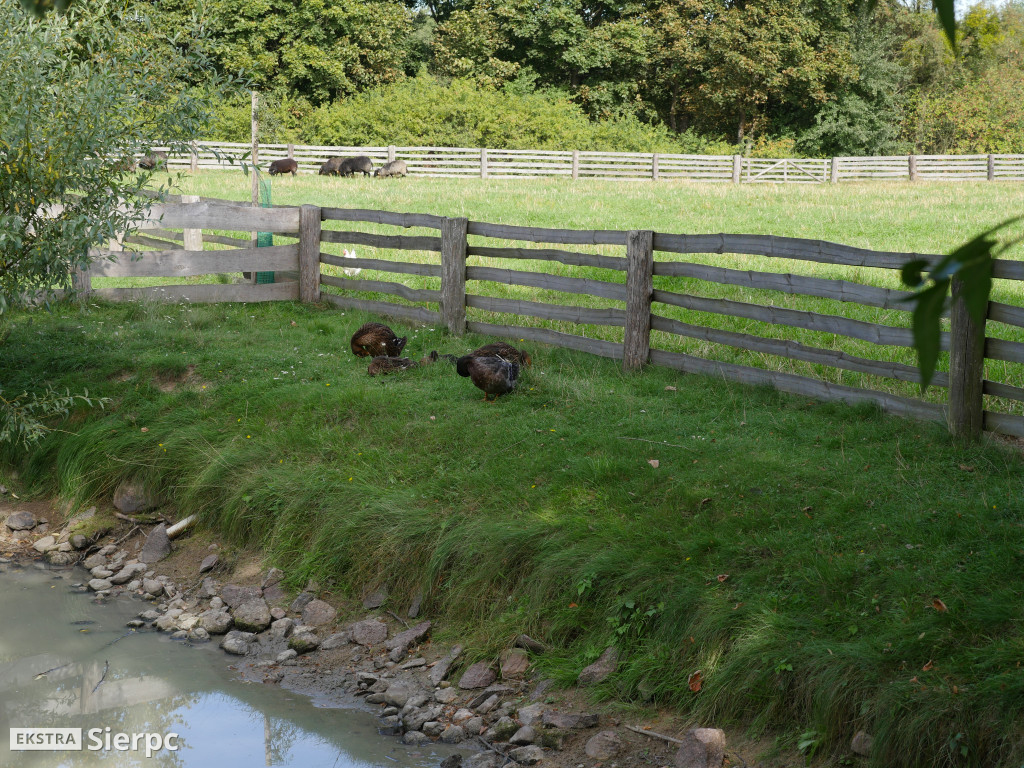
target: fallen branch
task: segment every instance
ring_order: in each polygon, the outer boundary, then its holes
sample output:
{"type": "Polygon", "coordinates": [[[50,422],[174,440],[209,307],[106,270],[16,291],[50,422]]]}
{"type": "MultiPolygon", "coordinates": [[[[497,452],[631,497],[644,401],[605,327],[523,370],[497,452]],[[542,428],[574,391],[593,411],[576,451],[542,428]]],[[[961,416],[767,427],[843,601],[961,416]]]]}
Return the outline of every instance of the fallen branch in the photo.
{"type": "Polygon", "coordinates": [[[687,450],[694,450],[687,446],[675,444],[671,444],[664,441],[658,441],[639,438],[626,437],[618,436],[617,439],[629,440],[650,443],[657,445],[671,447],[678,447],[687,450]]]}
{"type": "Polygon", "coordinates": [[[407,628],[409,628],[409,624],[403,619],[392,611],[388,610],[385,612],[403,624],[407,628]]]}
{"type": "Polygon", "coordinates": [[[629,730],[654,738],[659,738],[668,742],[679,744],[685,744],[682,740],[655,732],[628,725],[624,726],[629,730]]]}
{"type": "Polygon", "coordinates": [[[182,533],[196,521],[196,515],[190,515],[166,529],[166,533],[169,539],[174,539],[182,533]]]}
{"type": "Polygon", "coordinates": [[[129,516],[119,512],[115,512],[114,516],[119,519],[129,522],[135,525],[147,525],[152,524],[159,520],[166,522],[162,517],[155,517],[151,519],[142,519],[129,516]]]}

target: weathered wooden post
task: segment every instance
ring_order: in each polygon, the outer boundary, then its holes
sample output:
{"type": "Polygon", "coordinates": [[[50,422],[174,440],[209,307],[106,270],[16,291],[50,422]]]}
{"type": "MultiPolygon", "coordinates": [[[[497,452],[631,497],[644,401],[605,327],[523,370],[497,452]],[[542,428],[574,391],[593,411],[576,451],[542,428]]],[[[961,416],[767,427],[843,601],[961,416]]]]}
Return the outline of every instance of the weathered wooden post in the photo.
{"type": "MultiPolygon", "coordinates": [[[[202,229],[186,228],[183,231],[183,246],[186,251],[199,251],[203,250],[202,229]]],[[[181,203],[197,203],[201,200],[198,195],[182,195],[181,203]]]]}
{"type": "Polygon", "coordinates": [[[300,207],[299,216],[299,299],[303,302],[316,302],[320,300],[320,252],[322,212],[318,206],[306,204],[300,207]]]}
{"type": "Polygon", "coordinates": [[[654,153],[652,157],[652,180],[657,181],[659,178],[659,153],[654,153]]]}
{"type": "Polygon", "coordinates": [[[579,173],[580,157],[579,150],[573,150],[572,153],[571,178],[574,180],[578,179],[579,173]]]}
{"type": "Polygon", "coordinates": [[[72,287],[77,294],[77,298],[81,301],[87,301],[92,292],[91,277],[90,270],[86,269],[83,270],[80,266],[76,265],[72,273],[72,287]]]}
{"type": "Polygon", "coordinates": [[[387,162],[392,162],[396,159],[397,155],[397,148],[393,145],[389,145],[387,148],[387,162]]]}
{"type": "Polygon", "coordinates": [[[995,181],[995,155],[991,153],[987,155],[987,181],[995,181]]]}
{"type": "MultiPolygon", "coordinates": [[[[258,143],[258,115],[257,111],[258,99],[256,91],[251,91],[251,162],[252,166],[251,181],[251,206],[255,208],[259,207],[259,190],[258,143]]],[[[255,231],[250,234],[250,248],[256,248],[258,244],[258,235],[255,231]]],[[[256,272],[251,272],[249,276],[250,282],[256,283],[256,272]]]]}
{"type": "Polygon", "coordinates": [[[983,396],[985,329],[985,319],[978,323],[970,313],[962,296],[964,284],[958,276],[952,278],[952,301],[950,317],[950,338],[949,411],[948,422],[950,431],[955,438],[971,441],[980,438],[983,426],[983,396]]]}
{"type": "Polygon", "coordinates": [[[650,354],[650,342],[651,308],[653,288],[653,232],[649,230],[635,230],[627,232],[627,271],[626,294],[626,314],[624,334],[623,370],[631,370],[639,368],[648,361],[650,354]]]}
{"type": "Polygon", "coordinates": [[[838,158],[833,156],[830,162],[830,183],[833,184],[838,183],[839,179],[839,163],[838,158]]]}
{"type": "Polygon", "coordinates": [[[484,179],[488,178],[487,149],[483,147],[480,151],[480,178],[484,179]]]}
{"type": "Polygon", "coordinates": [[[465,334],[466,326],[466,259],[468,218],[446,218],[442,221],[441,232],[441,290],[440,307],[442,319],[451,334],[460,335],[465,334]]]}
{"type": "Polygon", "coordinates": [[[732,183],[739,184],[741,180],[742,159],[742,155],[733,155],[732,176],[732,183]]]}
{"type": "Polygon", "coordinates": [[[195,143],[193,143],[190,148],[190,173],[196,173],[198,169],[198,160],[199,160],[197,147],[195,143]]]}
{"type": "Polygon", "coordinates": [[[295,145],[291,143],[287,144],[287,158],[294,159],[294,151],[295,145]]]}
{"type": "Polygon", "coordinates": [[[910,154],[912,155],[908,155],[908,166],[909,180],[912,182],[918,181],[917,159],[916,155],[910,154]]]}

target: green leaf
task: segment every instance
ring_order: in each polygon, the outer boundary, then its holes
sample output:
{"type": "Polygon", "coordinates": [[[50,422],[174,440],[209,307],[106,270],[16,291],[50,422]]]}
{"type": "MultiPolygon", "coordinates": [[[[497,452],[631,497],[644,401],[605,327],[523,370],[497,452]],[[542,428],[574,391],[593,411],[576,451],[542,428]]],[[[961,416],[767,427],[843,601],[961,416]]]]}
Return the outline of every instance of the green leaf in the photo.
{"type": "Polygon", "coordinates": [[[918,354],[922,393],[927,387],[933,378],[939,354],[941,337],[940,321],[951,282],[947,279],[938,281],[930,287],[916,294],[916,305],[913,311],[913,329],[914,343],[918,354]]]}
{"type": "Polygon", "coordinates": [[[959,48],[957,42],[957,26],[955,14],[954,0],[934,0],[934,7],[947,38],[951,45],[955,54],[959,56],[959,48]]]}
{"type": "Polygon", "coordinates": [[[913,287],[918,287],[924,282],[923,273],[924,269],[928,266],[929,262],[924,259],[917,259],[906,263],[902,268],[901,273],[901,279],[904,284],[913,287]]]}

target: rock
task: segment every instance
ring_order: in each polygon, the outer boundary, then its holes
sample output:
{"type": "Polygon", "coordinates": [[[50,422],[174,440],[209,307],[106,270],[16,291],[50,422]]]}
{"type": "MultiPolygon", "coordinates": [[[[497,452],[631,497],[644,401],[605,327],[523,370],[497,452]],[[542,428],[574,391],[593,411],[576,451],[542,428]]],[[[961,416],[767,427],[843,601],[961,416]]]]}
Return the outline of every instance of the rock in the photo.
{"type": "Polygon", "coordinates": [[[495,723],[494,723],[484,736],[489,740],[496,741],[507,741],[519,730],[519,726],[509,716],[503,716],[495,723]]]}
{"type": "Polygon", "coordinates": [[[189,631],[189,638],[195,642],[205,642],[210,640],[210,635],[207,630],[201,627],[195,627],[189,631]]]}
{"type": "Polygon", "coordinates": [[[211,577],[206,577],[202,582],[199,593],[199,596],[203,598],[212,598],[218,595],[221,587],[219,581],[211,577]]]}
{"type": "Polygon", "coordinates": [[[152,529],[148,535],[138,558],[143,563],[156,563],[168,556],[171,551],[171,543],[166,532],[166,525],[162,523],[152,529]]]}
{"type": "Polygon", "coordinates": [[[542,723],[546,728],[572,729],[580,729],[594,727],[598,725],[598,714],[571,713],[564,713],[548,711],[542,715],[542,723]]]}
{"type": "Polygon", "coordinates": [[[448,673],[463,649],[461,645],[456,645],[451,650],[447,656],[437,662],[429,674],[429,679],[432,685],[437,686],[446,678],[448,673]]]}
{"type": "Polygon", "coordinates": [[[460,689],[467,690],[481,688],[485,688],[495,681],[497,676],[488,662],[482,661],[470,666],[462,676],[457,684],[460,689]]]}
{"type": "Polygon", "coordinates": [[[466,758],[462,762],[461,768],[499,768],[506,762],[506,758],[491,751],[477,753],[466,758]]]}
{"type": "Polygon", "coordinates": [[[56,537],[49,535],[38,540],[32,545],[34,549],[41,553],[44,553],[52,549],[56,548],[56,537]]]}
{"type": "Polygon", "coordinates": [[[436,721],[425,722],[422,728],[423,732],[432,738],[437,738],[443,733],[446,727],[443,723],[436,721]]]}
{"type": "Polygon", "coordinates": [[[46,553],[45,558],[51,565],[58,566],[65,566],[70,565],[76,562],[78,558],[77,554],[67,551],[51,550],[46,553]]]}
{"type": "Polygon", "coordinates": [[[485,724],[483,718],[479,716],[474,716],[461,725],[469,736],[475,736],[480,734],[484,729],[485,724]]]}
{"type": "Polygon", "coordinates": [[[154,508],[157,504],[141,482],[134,480],[128,480],[121,483],[114,492],[113,505],[121,512],[128,515],[154,508]]]}
{"type": "Polygon", "coordinates": [[[272,621],[270,628],[270,634],[273,639],[285,639],[292,634],[295,624],[293,619],[286,617],[272,621]]]}
{"type": "Polygon", "coordinates": [[[289,611],[293,613],[301,613],[308,603],[315,599],[315,595],[310,592],[302,592],[295,598],[289,607],[289,611]]]}
{"type": "Polygon", "coordinates": [[[112,585],[110,581],[105,579],[93,579],[88,582],[88,588],[96,592],[105,591],[111,589],[112,585]]]}
{"type": "Polygon", "coordinates": [[[446,688],[444,689],[440,689],[434,692],[433,697],[435,701],[444,704],[451,704],[459,696],[455,688],[446,688]]]}
{"type": "Polygon", "coordinates": [[[555,750],[560,750],[564,747],[570,736],[570,732],[565,730],[554,728],[544,729],[537,732],[537,736],[536,743],[543,747],[555,750]]]}
{"type": "Polygon", "coordinates": [[[408,702],[411,697],[421,692],[417,685],[411,681],[405,680],[398,680],[389,685],[384,694],[384,701],[391,705],[399,707],[404,707],[408,702]]]}
{"type": "Polygon", "coordinates": [[[419,746],[430,742],[430,737],[419,731],[408,731],[403,735],[402,740],[403,744],[414,746],[419,746]]]}
{"type": "Polygon", "coordinates": [[[275,660],[277,663],[281,663],[290,659],[296,658],[298,656],[298,652],[294,649],[289,649],[282,652],[276,656],[275,660]]]}
{"type": "Polygon", "coordinates": [[[271,625],[271,618],[268,606],[261,596],[247,601],[234,608],[233,615],[235,626],[241,630],[259,633],[271,625]]]}
{"type": "Polygon", "coordinates": [[[300,627],[305,631],[300,631],[296,630],[288,640],[288,647],[294,650],[298,653],[306,653],[316,649],[319,645],[319,640],[313,631],[311,627],[300,627]]]}
{"type": "Polygon", "coordinates": [[[244,655],[248,652],[250,644],[255,636],[255,633],[232,630],[226,634],[221,642],[220,647],[227,652],[237,655],[244,655]]]}
{"type": "Polygon", "coordinates": [[[233,618],[226,610],[218,609],[211,609],[201,613],[199,617],[198,625],[207,630],[211,634],[224,634],[230,629],[233,623],[233,618]]]}
{"type": "Polygon", "coordinates": [[[426,723],[437,719],[443,713],[443,708],[439,706],[437,707],[421,709],[404,717],[405,726],[410,730],[421,730],[426,723]]]}
{"type": "Polygon", "coordinates": [[[529,656],[526,652],[520,649],[505,650],[501,655],[500,670],[502,679],[519,679],[523,677],[530,664],[529,656]]]}
{"type": "Polygon", "coordinates": [[[536,731],[531,725],[524,725],[515,732],[509,739],[509,744],[516,746],[523,746],[531,744],[536,740],[536,731]]]}
{"type": "Polygon", "coordinates": [[[113,575],[113,571],[101,566],[98,566],[91,569],[90,573],[94,578],[103,579],[107,579],[113,575]]]}
{"type": "Polygon", "coordinates": [[[543,759],[544,755],[542,748],[535,745],[530,745],[516,748],[509,751],[509,756],[518,763],[528,765],[533,765],[539,762],[543,759]]]}
{"type": "Polygon", "coordinates": [[[401,648],[406,649],[410,646],[423,640],[429,633],[432,625],[430,621],[426,621],[417,625],[398,634],[387,640],[385,644],[385,648],[392,649],[401,648]]]}
{"type": "Polygon", "coordinates": [[[554,687],[555,681],[550,678],[546,678],[539,681],[534,688],[530,695],[530,699],[533,701],[541,701],[546,695],[548,691],[554,687]]]}
{"type": "Polygon", "coordinates": [[[351,642],[351,638],[349,632],[341,632],[335,633],[326,638],[320,646],[320,650],[330,650],[347,645],[351,642]]]}
{"type": "Polygon", "coordinates": [[[851,742],[851,751],[858,755],[869,758],[873,744],[873,737],[865,731],[861,730],[855,733],[851,742]]]}
{"type": "Polygon", "coordinates": [[[337,612],[334,608],[324,601],[318,599],[314,599],[305,606],[302,611],[302,623],[311,626],[320,626],[331,623],[336,619],[337,612]]]}
{"type": "Polygon", "coordinates": [[[597,661],[583,669],[580,674],[577,681],[579,685],[591,685],[603,681],[617,670],[618,655],[618,651],[616,647],[612,646],[607,648],[597,661]]]}
{"type": "Polygon", "coordinates": [[[386,640],[388,631],[387,625],[380,621],[375,619],[370,619],[355,623],[350,628],[352,640],[357,644],[367,646],[379,644],[386,640]]]}
{"type": "Polygon", "coordinates": [[[519,721],[525,726],[530,726],[540,723],[545,708],[543,704],[537,703],[520,708],[517,713],[519,721]]]}
{"type": "Polygon", "coordinates": [[[219,561],[219,556],[215,553],[204,558],[200,565],[199,570],[200,574],[208,572],[214,569],[217,565],[219,561]]]}
{"type": "Polygon", "coordinates": [[[117,550],[117,545],[110,544],[105,546],[98,550],[98,555],[105,557],[109,557],[114,554],[117,550]]]}
{"type": "Polygon", "coordinates": [[[157,611],[151,609],[139,614],[140,618],[146,621],[151,622],[156,620],[161,614],[157,611]]]}
{"type": "Polygon", "coordinates": [[[188,632],[182,629],[172,632],[171,639],[176,640],[185,640],[188,636],[188,632]]]}
{"type": "Polygon", "coordinates": [[[284,600],[287,596],[286,591],[278,584],[271,584],[263,589],[263,595],[265,600],[269,603],[276,603],[284,600]]]}
{"type": "Polygon", "coordinates": [[[141,590],[142,585],[142,581],[138,579],[134,579],[127,584],[126,587],[127,590],[133,592],[137,592],[141,590]]]}
{"type": "Polygon", "coordinates": [[[147,579],[142,580],[142,589],[147,593],[155,597],[161,595],[164,591],[164,584],[154,579],[147,579]]]}
{"type": "Polygon", "coordinates": [[[241,586],[233,584],[226,584],[220,590],[220,596],[224,603],[233,609],[245,603],[255,599],[262,599],[262,591],[259,587],[251,586],[241,586]]]}
{"type": "Polygon", "coordinates": [[[115,575],[110,578],[111,583],[116,584],[124,584],[131,580],[146,570],[146,566],[140,563],[130,565],[126,565],[115,575]]]}
{"type": "Polygon", "coordinates": [[[440,739],[443,743],[450,744],[456,744],[460,743],[466,739],[466,733],[463,727],[458,725],[449,725],[440,735],[440,739]]]}
{"type": "Polygon", "coordinates": [[[407,614],[410,619],[414,619],[418,617],[421,608],[423,596],[421,592],[417,592],[413,597],[407,612],[407,614]]]}
{"type": "Polygon", "coordinates": [[[461,768],[462,760],[462,755],[454,754],[444,759],[440,764],[439,768],[461,768]]]}
{"type": "Polygon", "coordinates": [[[496,707],[500,699],[500,697],[496,694],[492,694],[481,703],[475,707],[478,714],[486,714],[496,707]]]}
{"type": "Polygon", "coordinates": [[[70,545],[76,550],[80,550],[85,548],[89,545],[90,541],[87,537],[81,534],[74,534],[70,536],[69,541],[70,545]]]}
{"type": "Polygon", "coordinates": [[[278,620],[286,617],[286,612],[284,609],[277,606],[273,606],[275,607],[271,607],[270,612],[273,619],[278,620]]]}
{"type": "Polygon", "coordinates": [[[386,600],[388,596],[388,590],[386,584],[371,592],[364,597],[362,604],[365,609],[375,609],[380,607],[386,600]]]}
{"type": "Polygon", "coordinates": [[[68,542],[62,542],[57,544],[57,550],[61,552],[71,552],[73,548],[68,542]]]}
{"type": "Polygon", "coordinates": [[[17,511],[8,516],[6,523],[7,528],[13,531],[24,530],[30,530],[37,525],[37,519],[31,512],[25,511],[17,511]]]}
{"type": "Polygon", "coordinates": [[[623,743],[619,734],[611,730],[606,730],[598,733],[592,737],[587,741],[584,749],[588,757],[598,761],[605,761],[617,756],[622,749],[623,743]]]}
{"type": "Polygon", "coordinates": [[[97,567],[102,567],[106,565],[106,559],[104,556],[97,554],[92,554],[83,561],[83,567],[90,570],[97,567]]]}
{"type": "Polygon", "coordinates": [[[160,631],[174,631],[178,629],[177,621],[175,616],[165,615],[156,620],[155,625],[160,631]]]}
{"type": "Polygon", "coordinates": [[[521,634],[517,636],[514,645],[534,653],[542,653],[547,650],[547,646],[539,641],[535,640],[527,635],[521,634]]]}
{"type": "Polygon", "coordinates": [[[689,730],[682,738],[682,743],[674,758],[674,768],[721,768],[724,759],[725,737],[724,731],[718,729],[698,728],[689,730]]]}
{"type": "Polygon", "coordinates": [[[280,568],[272,567],[267,572],[261,584],[262,588],[266,589],[267,587],[276,585],[283,581],[285,574],[280,568]]]}

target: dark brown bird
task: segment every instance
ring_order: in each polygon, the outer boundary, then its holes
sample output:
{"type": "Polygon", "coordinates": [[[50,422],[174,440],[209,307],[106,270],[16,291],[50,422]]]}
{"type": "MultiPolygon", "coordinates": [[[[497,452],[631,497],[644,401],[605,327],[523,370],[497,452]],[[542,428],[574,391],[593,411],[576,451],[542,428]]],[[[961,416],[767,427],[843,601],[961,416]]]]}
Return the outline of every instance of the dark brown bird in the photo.
{"type": "Polygon", "coordinates": [[[485,402],[491,394],[496,398],[501,395],[508,393],[515,387],[519,372],[519,363],[494,356],[475,357],[471,355],[467,355],[458,359],[456,363],[456,368],[459,375],[470,378],[476,386],[485,392],[485,402]]]}
{"type": "Polygon", "coordinates": [[[526,352],[518,349],[504,342],[497,342],[485,345],[469,353],[467,357],[489,357],[494,356],[519,363],[522,366],[532,366],[532,361],[530,355],[526,352]]]}
{"type": "Polygon", "coordinates": [[[357,357],[378,356],[398,357],[407,343],[407,337],[398,338],[391,328],[381,323],[370,322],[363,325],[356,331],[351,340],[351,350],[357,357]]]}
{"type": "Polygon", "coordinates": [[[430,365],[436,362],[440,359],[444,359],[453,364],[456,364],[457,359],[454,355],[448,354],[440,354],[435,350],[428,355],[421,359],[418,364],[420,366],[425,366],[430,365]]]}
{"type": "Polygon", "coordinates": [[[405,370],[418,365],[409,358],[405,358],[382,356],[376,356],[372,360],[368,367],[368,373],[370,376],[385,375],[395,372],[405,370]]]}

